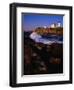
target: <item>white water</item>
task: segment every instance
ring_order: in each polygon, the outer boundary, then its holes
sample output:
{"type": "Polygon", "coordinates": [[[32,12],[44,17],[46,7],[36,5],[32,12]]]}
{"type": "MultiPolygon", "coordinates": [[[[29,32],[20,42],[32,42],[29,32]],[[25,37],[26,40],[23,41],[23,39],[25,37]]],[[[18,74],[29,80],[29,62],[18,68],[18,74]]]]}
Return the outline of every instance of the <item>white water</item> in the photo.
{"type": "Polygon", "coordinates": [[[30,34],[30,38],[35,41],[35,42],[40,43],[51,45],[53,43],[57,43],[62,44],[64,42],[62,41],[58,41],[58,40],[54,38],[55,39],[49,39],[51,40],[44,38],[40,35],[35,32],[34,32],[30,34]]]}

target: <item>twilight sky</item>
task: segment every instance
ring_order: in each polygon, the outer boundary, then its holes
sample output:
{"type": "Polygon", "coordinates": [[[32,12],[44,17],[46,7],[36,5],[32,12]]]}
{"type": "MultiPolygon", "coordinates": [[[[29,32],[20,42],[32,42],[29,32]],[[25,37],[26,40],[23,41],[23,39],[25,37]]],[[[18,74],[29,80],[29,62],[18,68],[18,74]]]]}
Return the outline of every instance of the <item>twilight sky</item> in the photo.
{"type": "Polygon", "coordinates": [[[50,15],[46,15],[40,14],[42,15],[38,14],[29,13],[27,14],[22,14],[22,27],[24,31],[29,31],[33,30],[37,27],[45,27],[43,26],[49,27],[51,24],[60,22],[62,27],[63,25],[63,15],[52,15],[48,14],[50,15]]]}

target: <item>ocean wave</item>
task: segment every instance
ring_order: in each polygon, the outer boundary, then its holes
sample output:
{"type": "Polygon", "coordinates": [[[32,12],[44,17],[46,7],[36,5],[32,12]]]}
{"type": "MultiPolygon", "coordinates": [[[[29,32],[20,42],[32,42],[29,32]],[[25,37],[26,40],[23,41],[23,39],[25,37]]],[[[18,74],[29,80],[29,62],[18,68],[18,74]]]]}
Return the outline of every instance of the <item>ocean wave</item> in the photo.
{"type": "Polygon", "coordinates": [[[35,33],[30,34],[30,36],[29,37],[33,40],[38,43],[48,44],[51,45],[53,43],[57,43],[62,44],[63,42],[63,36],[52,35],[48,36],[43,36],[45,35],[42,36],[34,32],[35,33]]]}

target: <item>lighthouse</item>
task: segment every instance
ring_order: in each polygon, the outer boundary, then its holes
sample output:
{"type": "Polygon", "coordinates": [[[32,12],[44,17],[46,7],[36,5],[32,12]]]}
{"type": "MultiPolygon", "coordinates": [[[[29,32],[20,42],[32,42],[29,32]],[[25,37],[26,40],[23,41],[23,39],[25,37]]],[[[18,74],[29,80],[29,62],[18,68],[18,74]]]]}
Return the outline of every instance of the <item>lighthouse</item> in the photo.
{"type": "Polygon", "coordinates": [[[58,22],[57,27],[61,27],[61,23],[59,23],[58,22]]]}
{"type": "Polygon", "coordinates": [[[61,23],[56,23],[58,24],[54,23],[53,24],[52,23],[50,27],[52,28],[56,28],[61,27],[61,23]]]}

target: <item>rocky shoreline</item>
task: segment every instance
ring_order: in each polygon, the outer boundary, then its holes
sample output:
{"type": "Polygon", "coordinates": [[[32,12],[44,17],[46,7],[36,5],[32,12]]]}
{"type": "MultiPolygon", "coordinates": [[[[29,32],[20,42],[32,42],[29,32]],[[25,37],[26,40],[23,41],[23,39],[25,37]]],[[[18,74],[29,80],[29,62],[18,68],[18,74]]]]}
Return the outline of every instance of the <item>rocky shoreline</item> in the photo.
{"type": "Polygon", "coordinates": [[[25,45],[24,43],[25,47],[24,45],[25,50],[23,51],[25,51],[24,54],[24,74],[26,75],[30,75],[33,74],[31,75],[36,74],[50,74],[59,73],[63,73],[63,44],[54,43],[51,45],[46,45],[42,43],[37,43],[30,39],[26,40],[25,41],[25,45]]]}

